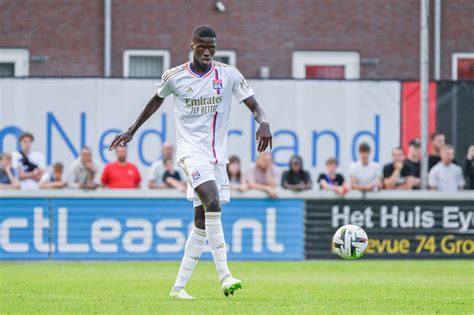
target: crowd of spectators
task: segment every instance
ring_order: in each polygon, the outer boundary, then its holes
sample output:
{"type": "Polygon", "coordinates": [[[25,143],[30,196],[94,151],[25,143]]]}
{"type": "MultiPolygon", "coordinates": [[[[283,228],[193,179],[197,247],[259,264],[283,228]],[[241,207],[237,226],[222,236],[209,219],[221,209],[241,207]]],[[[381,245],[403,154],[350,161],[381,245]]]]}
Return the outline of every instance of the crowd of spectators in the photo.
{"type": "MultiPolygon", "coordinates": [[[[30,133],[23,133],[19,139],[19,150],[11,153],[3,152],[0,157],[0,189],[58,189],[65,188],[91,190],[99,188],[140,189],[142,179],[137,166],[127,160],[127,146],[120,146],[115,149],[116,160],[107,164],[100,174],[98,164],[94,161],[91,149],[85,145],[81,150],[79,156],[66,171],[62,163],[55,161],[47,171],[44,155],[40,152],[33,150],[34,136],[30,133]]],[[[332,191],[342,196],[352,189],[364,192],[382,190],[403,190],[420,189],[421,157],[420,141],[415,139],[409,142],[406,157],[402,148],[398,147],[391,149],[392,160],[383,166],[371,159],[371,147],[366,143],[361,143],[358,148],[358,159],[349,166],[349,177],[347,181],[338,170],[339,162],[334,157],[326,160],[325,171],[315,177],[320,190],[332,191]]],[[[313,183],[310,173],[304,169],[302,157],[296,155],[291,157],[288,168],[281,173],[274,163],[270,151],[258,155],[255,163],[243,172],[240,159],[236,156],[230,156],[227,167],[230,189],[237,191],[258,190],[264,192],[271,198],[277,198],[279,188],[298,192],[313,189],[313,183]]],[[[464,170],[458,164],[455,159],[454,147],[445,143],[445,135],[436,133],[431,136],[431,151],[429,157],[429,166],[428,185],[430,190],[453,192],[465,189],[474,189],[474,144],[468,148],[464,170]]],[[[170,143],[164,143],[162,147],[162,158],[154,162],[148,171],[148,189],[174,189],[184,192],[188,186],[185,175],[174,160],[174,146],[170,143]]]]}

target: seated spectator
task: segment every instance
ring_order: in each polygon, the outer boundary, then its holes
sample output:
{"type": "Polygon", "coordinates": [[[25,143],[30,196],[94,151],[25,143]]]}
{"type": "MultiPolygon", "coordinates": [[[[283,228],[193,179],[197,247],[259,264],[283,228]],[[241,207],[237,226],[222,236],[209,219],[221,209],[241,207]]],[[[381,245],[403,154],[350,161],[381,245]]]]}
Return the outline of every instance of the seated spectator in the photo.
{"type": "Polygon", "coordinates": [[[408,149],[408,154],[407,158],[405,162],[411,166],[413,170],[413,174],[414,180],[413,189],[418,189],[420,188],[421,180],[421,175],[420,177],[421,171],[421,153],[420,142],[418,139],[414,139],[410,141],[408,149]]]}
{"type": "Polygon", "coordinates": [[[381,177],[381,168],[379,163],[370,160],[370,154],[371,150],[369,145],[366,143],[362,143],[359,147],[359,160],[350,164],[350,172],[351,184],[352,189],[363,191],[373,191],[379,189],[381,186],[380,175],[381,177]]]}
{"type": "Polygon", "coordinates": [[[465,176],[468,178],[469,182],[468,189],[473,190],[474,188],[474,145],[471,145],[468,150],[466,159],[465,164],[465,176]]]}
{"type": "Polygon", "coordinates": [[[408,189],[412,189],[415,183],[414,171],[411,165],[404,161],[404,156],[402,148],[398,147],[392,149],[392,156],[393,162],[385,165],[383,169],[383,187],[386,189],[395,189],[399,190],[408,189]]]}
{"type": "Polygon", "coordinates": [[[312,187],[312,182],[309,173],[303,169],[302,157],[294,155],[290,160],[289,166],[289,170],[285,171],[282,176],[281,185],[284,189],[288,189],[296,192],[311,189],[312,187]]]}
{"type": "Polygon", "coordinates": [[[92,153],[89,147],[86,146],[81,149],[79,158],[74,161],[69,169],[66,180],[68,188],[81,189],[95,189],[98,187],[97,178],[97,173],[98,167],[94,162],[92,158],[92,153]]]}
{"type": "Polygon", "coordinates": [[[4,152],[1,156],[0,161],[0,189],[19,189],[21,185],[16,176],[16,170],[12,166],[12,156],[8,153],[4,152]]]}
{"type": "MultiPolygon", "coordinates": [[[[172,160],[174,166],[174,148],[172,144],[168,142],[165,142],[162,147],[162,158],[157,160],[152,163],[148,176],[148,189],[166,188],[167,185],[163,182],[163,175],[165,171],[164,159],[168,158],[172,160]]],[[[186,176],[182,173],[181,169],[176,169],[182,179],[184,180],[186,176]]]]}
{"type": "Polygon", "coordinates": [[[326,173],[321,173],[318,178],[318,182],[321,190],[330,190],[335,192],[340,195],[345,195],[349,190],[347,186],[344,182],[344,177],[339,173],[337,173],[338,161],[334,158],[329,158],[326,162],[326,169],[327,169],[326,173]]]}
{"type": "Polygon", "coordinates": [[[116,161],[108,164],[105,167],[101,177],[101,182],[103,187],[112,188],[114,189],[117,188],[129,189],[140,188],[141,177],[137,167],[134,164],[127,162],[127,147],[122,145],[123,146],[118,146],[115,150],[117,159],[116,161]]]}
{"type": "Polygon", "coordinates": [[[226,167],[229,180],[230,187],[232,190],[236,190],[242,192],[248,190],[248,185],[242,173],[241,172],[241,166],[240,159],[236,156],[233,156],[229,157],[229,162],[226,167]]]}
{"type": "Polygon", "coordinates": [[[276,186],[277,186],[279,174],[274,168],[273,163],[272,156],[270,152],[264,152],[258,156],[255,164],[248,170],[246,178],[250,189],[254,189],[263,191],[268,194],[272,198],[277,198],[276,186]]]}
{"type": "Polygon", "coordinates": [[[43,175],[39,183],[39,187],[43,189],[60,189],[65,187],[65,183],[64,183],[62,178],[63,176],[63,164],[59,162],[57,162],[52,165],[52,173],[46,172],[43,175]]]}
{"type": "Polygon", "coordinates": [[[455,192],[463,189],[465,182],[462,170],[459,166],[453,163],[454,157],[454,150],[453,146],[449,145],[444,145],[440,151],[440,155],[441,161],[432,168],[429,173],[428,183],[431,190],[435,190],[445,192],[455,192]]]}
{"type": "Polygon", "coordinates": [[[162,180],[163,183],[165,188],[173,188],[178,189],[178,190],[183,192],[185,191],[187,187],[187,183],[182,179],[180,174],[174,167],[174,163],[172,158],[164,158],[163,162],[165,169],[162,180]]]}
{"type": "Polygon", "coordinates": [[[21,189],[31,190],[35,190],[39,188],[39,181],[44,173],[45,165],[45,160],[42,153],[32,150],[32,145],[35,137],[30,133],[26,132],[19,137],[20,151],[14,151],[12,154],[12,166],[18,173],[18,177],[21,184],[21,189]]]}

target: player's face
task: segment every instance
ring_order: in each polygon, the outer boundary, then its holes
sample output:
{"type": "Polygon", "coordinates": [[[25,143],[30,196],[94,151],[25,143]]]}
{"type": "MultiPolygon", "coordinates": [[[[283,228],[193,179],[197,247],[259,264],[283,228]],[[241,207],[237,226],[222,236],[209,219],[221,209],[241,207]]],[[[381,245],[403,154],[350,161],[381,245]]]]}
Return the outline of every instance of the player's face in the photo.
{"type": "Polygon", "coordinates": [[[216,51],[216,38],[204,37],[198,37],[194,38],[191,46],[193,51],[193,61],[198,63],[200,66],[205,67],[209,66],[216,51]]]}

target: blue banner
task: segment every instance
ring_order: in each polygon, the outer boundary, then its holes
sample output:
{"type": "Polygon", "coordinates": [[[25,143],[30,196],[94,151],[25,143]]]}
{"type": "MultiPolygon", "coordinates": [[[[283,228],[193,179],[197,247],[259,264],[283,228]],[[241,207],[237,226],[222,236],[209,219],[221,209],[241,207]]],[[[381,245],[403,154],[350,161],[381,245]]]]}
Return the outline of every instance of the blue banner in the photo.
{"type": "MultiPolygon", "coordinates": [[[[193,206],[185,200],[170,199],[3,199],[0,205],[0,260],[13,259],[104,260],[178,260],[182,258],[185,243],[193,221],[193,206]]],[[[304,230],[303,226],[304,204],[303,200],[235,200],[223,206],[223,224],[228,250],[228,257],[232,260],[299,260],[304,258],[304,230]]],[[[211,259],[210,250],[206,248],[202,259],[211,259]]]]}

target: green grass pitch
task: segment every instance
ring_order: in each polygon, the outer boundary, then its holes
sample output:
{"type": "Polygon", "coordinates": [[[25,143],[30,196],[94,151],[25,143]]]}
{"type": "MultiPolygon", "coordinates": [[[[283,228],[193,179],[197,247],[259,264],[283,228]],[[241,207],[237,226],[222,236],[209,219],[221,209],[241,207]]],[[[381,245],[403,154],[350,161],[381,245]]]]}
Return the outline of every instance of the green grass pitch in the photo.
{"type": "Polygon", "coordinates": [[[120,262],[12,263],[0,263],[0,314],[63,313],[102,314],[143,314],[147,313],[166,314],[322,314],[362,313],[385,314],[395,313],[399,314],[430,313],[463,314],[474,313],[474,264],[472,260],[416,261],[375,261],[363,260],[359,261],[259,262],[230,262],[233,275],[243,280],[243,290],[238,290],[234,296],[227,298],[221,292],[213,262],[200,262],[187,288],[197,299],[192,301],[178,301],[169,299],[168,294],[175,278],[179,262],[120,262]]]}

